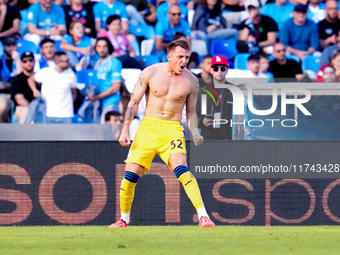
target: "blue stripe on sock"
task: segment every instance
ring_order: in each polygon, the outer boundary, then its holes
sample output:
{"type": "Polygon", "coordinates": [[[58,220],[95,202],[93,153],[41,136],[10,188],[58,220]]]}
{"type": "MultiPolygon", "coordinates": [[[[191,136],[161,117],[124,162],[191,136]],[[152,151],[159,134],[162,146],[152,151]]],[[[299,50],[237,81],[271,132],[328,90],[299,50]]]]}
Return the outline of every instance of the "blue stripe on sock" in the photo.
{"type": "Polygon", "coordinates": [[[138,183],[137,182],[139,178],[139,176],[132,172],[125,172],[124,178],[129,181],[134,183],[138,183]]]}
{"type": "Polygon", "coordinates": [[[179,178],[181,174],[182,175],[184,173],[189,171],[188,167],[183,165],[179,165],[181,166],[177,166],[174,170],[174,172],[177,178],[179,178]]]}

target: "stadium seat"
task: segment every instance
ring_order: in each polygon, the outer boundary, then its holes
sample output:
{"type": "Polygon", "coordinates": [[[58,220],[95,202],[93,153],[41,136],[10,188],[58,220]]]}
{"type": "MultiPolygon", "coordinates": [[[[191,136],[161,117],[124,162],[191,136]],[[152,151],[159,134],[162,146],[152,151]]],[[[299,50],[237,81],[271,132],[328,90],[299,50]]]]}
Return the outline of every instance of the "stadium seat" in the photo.
{"type": "Polygon", "coordinates": [[[139,74],[140,76],[141,71],[140,69],[128,68],[123,68],[121,72],[122,77],[125,81],[125,86],[130,94],[131,93],[132,93],[134,87],[138,80],[139,74]]]}
{"type": "Polygon", "coordinates": [[[0,58],[2,58],[4,54],[3,45],[1,40],[0,42],[0,58]]]}
{"type": "Polygon", "coordinates": [[[193,39],[191,42],[191,48],[192,52],[195,52],[200,55],[207,55],[208,51],[207,53],[207,49],[206,42],[203,40],[199,40],[193,39]]]}
{"type": "Polygon", "coordinates": [[[287,54],[286,57],[288,59],[292,59],[299,63],[300,63],[300,60],[298,56],[291,54],[287,54]]]}
{"type": "Polygon", "coordinates": [[[11,123],[14,124],[18,124],[19,123],[19,119],[18,121],[14,116],[15,110],[15,106],[14,102],[12,102],[11,107],[11,123]]]}
{"type": "Polygon", "coordinates": [[[144,62],[147,66],[149,66],[160,62],[159,57],[156,55],[148,55],[146,56],[140,56],[140,57],[144,62]]]}
{"type": "Polygon", "coordinates": [[[130,43],[135,52],[136,56],[140,56],[140,49],[139,45],[137,41],[130,41],[130,43]]]}
{"type": "Polygon", "coordinates": [[[249,69],[247,67],[247,60],[250,55],[249,53],[240,53],[236,55],[234,63],[235,65],[234,64],[235,69],[245,70],[249,69]]]}
{"type": "Polygon", "coordinates": [[[56,52],[63,52],[63,51],[60,46],[61,42],[61,40],[54,40],[56,48],[56,52]]]}
{"type": "Polygon", "coordinates": [[[155,35],[153,26],[149,25],[129,25],[129,33],[134,35],[137,36],[143,36],[147,39],[154,39],[155,35]]]}
{"type": "Polygon", "coordinates": [[[148,40],[143,40],[141,43],[141,55],[143,56],[150,55],[152,51],[154,44],[154,40],[152,39],[146,39],[148,40]]]}
{"type": "Polygon", "coordinates": [[[76,72],[77,77],[77,81],[78,83],[82,83],[86,85],[96,85],[97,83],[97,81],[96,70],[92,69],[85,69],[76,72]]]}
{"type": "Polygon", "coordinates": [[[320,57],[320,56],[307,55],[303,60],[302,63],[302,69],[305,70],[311,70],[315,73],[317,73],[319,69],[320,57]]]}
{"type": "Polygon", "coordinates": [[[19,39],[18,41],[17,39],[18,51],[20,54],[20,55],[25,52],[28,51],[32,52],[34,55],[37,51],[35,45],[33,42],[21,39],[19,39]]]}
{"type": "Polygon", "coordinates": [[[210,49],[210,54],[214,56],[217,55],[224,55],[229,60],[230,60],[235,57],[235,56],[238,52],[236,46],[236,40],[232,39],[226,39],[228,40],[221,39],[217,39],[212,41],[210,49]]]}

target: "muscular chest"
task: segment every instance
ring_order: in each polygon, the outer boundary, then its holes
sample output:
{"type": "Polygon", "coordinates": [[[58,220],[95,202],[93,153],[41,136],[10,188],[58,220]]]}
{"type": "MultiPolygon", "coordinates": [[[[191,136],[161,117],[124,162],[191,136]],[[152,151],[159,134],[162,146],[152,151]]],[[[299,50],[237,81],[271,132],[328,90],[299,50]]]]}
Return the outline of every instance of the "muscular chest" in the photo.
{"type": "Polygon", "coordinates": [[[151,81],[150,84],[150,92],[153,96],[166,98],[167,100],[180,101],[182,100],[185,101],[190,92],[190,83],[189,79],[186,79],[182,77],[175,77],[170,78],[162,77],[158,77],[158,78],[151,81]]]}

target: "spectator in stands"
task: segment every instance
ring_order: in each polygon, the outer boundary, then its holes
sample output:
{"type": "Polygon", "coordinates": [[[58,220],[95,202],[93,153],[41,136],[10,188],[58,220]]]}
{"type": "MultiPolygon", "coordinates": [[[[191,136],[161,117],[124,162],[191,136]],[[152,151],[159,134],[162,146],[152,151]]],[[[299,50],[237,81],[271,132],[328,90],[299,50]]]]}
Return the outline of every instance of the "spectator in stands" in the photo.
{"type": "Polygon", "coordinates": [[[15,77],[14,77],[11,83],[11,98],[15,105],[14,118],[18,120],[20,124],[24,123],[28,112],[30,102],[34,99],[33,93],[29,86],[27,81],[29,77],[34,74],[34,63],[35,65],[34,54],[31,52],[24,52],[21,56],[21,63],[23,71],[15,77]]]}
{"type": "Polygon", "coordinates": [[[114,140],[118,140],[121,133],[123,121],[123,117],[119,112],[115,111],[110,111],[106,113],[105,118],[105,123],[108,124],[112,125],[113,129],[113,138],[114,140]]]}
{"type": "Polygon", "coordinates": [[[268,71],[272,73],[276,82],[283,82],[302,81],[304,77],[300,64],[295,61],[296,60],[286,58],[286,48],[284,44],[280,42],[279,42],[274,45],[273,57],[274,55],[275,59],[271,61],[269,66],[268,71]]]}
{"type": "Polygon", "coordinates": [[[85,34],[85,30],[84,26],[81,22],[77,21],[78,22],[72,22],[70,26],[70,34],[68,34],[64,35],[63,39],[60,45],[61,49],[63,49],[69,57],[70,61],[72,67],[76,67],[82,57],[91,55],[91,42],[92,42],[91,38],[86,35],[85,34]]]}
{"type": "Polygon", "coordinates": [[[313,21],[317,24],[318,23],[326,17],[325,4],[324,2],[321,2],[321,0],[309,0],[308,3],[308,7],[307,18],[313,21]]]}
{"type": "Polygon", "coordinates": [[[84,25],[85,29],[85,34],[92,37],[96,37],[94,36],[96,35],[95,30],[93,12],[91,5],[87,4],[83,4],[84,0],[70,0],[70,4],[63,6],[65,13],[67,31],[71,30],[70,29],[70,26],[72,22],[80,22],[84,25]]]}
{"type": "Polygon", "coordinates": [[[94,67],[97,71],[98,86],[100,94],[89,96],[90,101],[101,100],[102,102],[102,110],[100,122],[101,124],[105,124],[105,116],[107,112],[112,111],[123,112],[119,108],[119,104],[121,97],[120,90],[122,77],[121,76],[122,63],[119,60],[112,56],[114,50],[112,45],[110,41],[105,37],[101,37],[103,38],[98,38],[95,45],[95,49],[100,58],[94,67]]]}
{"type": "Polygon", "coordinates": [[[113,56],[117,58],[122,62],[123,68],[135,68],[143,70],[145,66],[141,63],[137,61],[135,52],[130,43],[126,35],[121,33],[120,32],[122,27],[121,24],[121,18],[117,15],[112,15],[108,17],[106,22],[108,31],[102,32],[98,34],[98,38],[105,37],[109,39],[114,49],[113,56]]]}
{"type": "Polygon", "coordinates": [[[336,51],[332,56],[330,62],[320,68],[317,74],[317,82],[324,82],[323,78],[325,70],[328,66],[330,66],[334,68],[335,72],[335,81],[338,82],[340,81],[340,51],[336,51]]]}
{"type": "Polygon", "coordinates": [[[153,4],[146,0],[122,0],[123,3],[126,4],[126,7],[129,19],[129,24],[134,25],[144,25],[149,24],[154,26],[156,23],[157,19],[156,12],[156,8],[153,4]]]}
{"type": "Polygon", "coordinates": [[[324,82],[336,82],[337,78],[336,79],[335,71],[334,67],[330,65],[331,66],[326,66],[323,70],[323,74],[322,78],[324,82]]]}
{"type": "Polygon", "coordinates": [[[169,9],[169,11],[167,15],[168,19],[163,19],[158,21],[155,28],[155,48],[158,56],[162,59],[166,55],[165,51],[166,47],[170,44],[170,42],[174,40],[174,36],[176,32],[182,32],[186,37],[186,41],[191,42],[191,30],[187,21],[181,18],[181,8],[177,5],[172,5],[169,9]]]}
{"type": "Polygon", "coordinates": [[[238,30],[231,28],[227,28],[226,22],[222,15],[221,8],[221,4],[220,0],[201,0],[195,11],[192,23],[192,32],[191,34],[193,39],[197,39],[208,40],[207,43],[209,49],[209,41],[215,39],[238,39],[238,30]]]}
{"type": "MultiPolygon", "coordinates": [[[[233,99],[232,95],[230,91],[226,89],[216,89],[217,93],[219,93],[219,97],[221,98],[222,104],[218,102],[217,106],[210,97],[207,97],[206,107],[207,111],[206,115],[201,114],[201,105],[197,106],[198,126],[201,130],[201,134],[205,140],[232,140],[232,128],[228,125],[213,125],[213,119],[224,119],[228,121],[232,120],[232,105],[233,99]]],[[[229,66],[227,58],[218,54],[211,59],[211,63],[210,74],[212,75],[212,79],[209,86],[215,87],[215,84],[230,84],[225,78],[228,72],[228,66],[229,66]]],[[[199,98],[198,103],[199,104],[201,103],[200,99],[201,93],[200,91],[198,97],[199,98]]]]}
{"type": "Polygon", "coordinates": [[[0,0],[0,40],[4,39],[4,37],[9,36],[15,36],[18,32],[20,28],[20,23],[21,17],[19,8],[15,5],[8,5],[8,0],[0,0]]]}
{"type": "Polygon", "coordinates": [[[278,26],[279,31],[281,30],[283,23],[292,17],[292,13],[294,9],[294,4],[293,4],[287,0],[275,0],[275,2],[267,3],[261,8],[260,13],[264,15],[266,15],[274,19],[278,26]]]}
{"type": "Polygon", "coordinates": [[[210,84],[212,80],[212,76],[210,71],[211,67],[212,56],[210,55],[205,55],[202,60],[202,62],[200,65],[202,72],[197,75],[198,80],[199,78],[200,86],[204,83],[209,84],[210,84]]]}
{"type": "Polygon", "coordinates": [[[325,48],[322,53],[319,65],[321,67],[327,64],[331,61],[332,56],[338,51],[340,51],[340,29],[337,35],[336,40],[337,43],[333,45],[331,45],[325,48]]]}
{"type": "Polygon", "coordinates": [[[95,28],[97,33],[106,31],[107,24],[106,23],[108,17],[115,14],[119,16],[121,16],[120,17],[122,21],[122,28],[121,33],[128,34],[129,29],[128,24],[128,15],[125,4],[117,0],[104,0],[101,2],[97,2],[93,7],[93,12],[95,20],[95,28]]]}
{"type": "Polygon", "coordinates": [[[326,18],[318,23],[319,35],[320,41],[319,39],[320,49],[322,50],[328,46],[331,45],[336,44],[336,38],[340,29],[340,20],[338,17],[338,1],[336,0],[327,0],[326,3],[326,10],[327,14],[326,18]]]}
{"type": "Polygon", "coordinates": [[[13,78],[22,71],[22,68],[20,60],[20,56],[17,50],[18,48],[16,39],[14,36],[4,37],[3,44],[4,55],[0,61],[0,122],[10,122],[10,111],[11,107],[10,92],[10,83],[13,78]]]}
{"type": "Polygon", "coordinates": [[[179,0],[168,0],[158,5],[157,10],[156,8],[157,20],[158,22],[163,20],[167,17],[170,10],[171,6],[179,6],[180,8],[181,18],[187,20],[188,12],[188,10],[184,4],[179,3],[179,0]]]}
{"type": "Polygon", "coordinates": [[[262,49],[266,52],[266,47],[273,46],[277,39],[277,35],[278,29],[276,22],[271,18],[267,16],[260,14],[260,5],[258,0],[250,0],[246,2],[246,7],[249,13],[249,18],[243,21],[240,26],[239,39],[237,46],[239,52],[248,52],[255,53],[262,49]]]}
{"type": "Polygon", "coordinates": [[[76,97],[77,92],[76,88],[77,80],[76,76],[70,68],[70,63],[67,55],[63,52],[58,52],[54,55],[55,67],[47,67],[42,69],[28,79],[28,83],[33,92],[34,97],[37,98],[41,96],[46,102],[46,122],[55,124],[64,123],[72,123],[72,119],[74,115],[73,102],[76,97]],[[41,83],[41,94],[37,89],[36,82],[41,83]]]}
{"type": "Polygon", "coordinates": [[[269,82],[274,82],[274,78],[272,73],[268,71],[268,70],[270,63],[269,57],[268,54],[264,53],[260,53],[259,55],[260,59],[260,65],[259,72],[264,74],[269,78],[269,82]]]}
{"type": "Polygon", "coordinates": [[[1,76],[1,80],[7,82],[11,82],[12,78],[16,76],[17,74],[21,73],[22,69],[20,58],[20,55],[18,51],[18,47],[16,38],[13,36],[8,36],[10,37],[5,37],[3,43],[4,56],[1,60],[0,70],[1,76]]]}
{"type": "Polygon", "coordinates": [[[222,14],[226,21],[227,25],[229,28],[234,26],[238,28],[241,22],[248,17],[248,13],[245,9],[243,0],[222,0],[221,11],[222,9],[222,14]]]}
{"type": "Polygon", "coordinates": [[[45,67],[55,67],[54,56],[56,51],[56,47],[54,42],[52,39],[46,38],[40,42],[40,49],[41,55],[36,57],[35,58],[35,63],[34,72],[36,72],[41,69],[45,67]]]}
{"type": "Polygon", "coordinates": [[[29,7],[27,17],[28,28],[29,34],[24,35],[24,39],[34,42],[37,48],[41,40],[46,37],[50,38],[54,40],[61,40],[63,35],[67,32],[64,10],[61,7],[53,3],[53,0],[40,0],[40,2],[34,4],[29,7]]]}
{"type": "Polygon", "coordinates": [[[248,57],[247,62],[247,66],[248,70],[243,72],[242,75],[243,78],[261,78],[263,82],[268,82],[269,79],[268,78],[265,74],[260,72],[260,55],[258,54],[252,54],[248,57]]]}
{"type": "Polygon", "coordinates": [[[318,29],[317,25],[306,17],[307,10],[307,6],[302,4],[297,4],[294,9],[293,13],[293,17],[285,22],[280,33],[280,40],[287,48],[287,52],[296,55],[302,61],[305,56],[309,54],[313,54],[317,50],[319,46],[319,40],[318,29]]]}

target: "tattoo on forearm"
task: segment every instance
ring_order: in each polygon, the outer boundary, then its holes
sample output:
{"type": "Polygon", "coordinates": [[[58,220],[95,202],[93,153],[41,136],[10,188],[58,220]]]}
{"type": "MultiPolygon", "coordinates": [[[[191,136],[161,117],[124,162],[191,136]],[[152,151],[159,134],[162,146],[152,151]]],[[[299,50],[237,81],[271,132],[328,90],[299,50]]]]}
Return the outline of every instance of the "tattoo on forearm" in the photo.
{"type": "Polygon", "coordinates": [[[134,112],[132,107],[127,107],[126,111],[125,116],[124,122],[130,122],[133,118],[135,116],[135,112],[134,112]]]}

